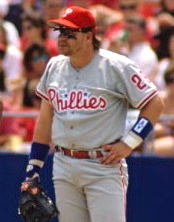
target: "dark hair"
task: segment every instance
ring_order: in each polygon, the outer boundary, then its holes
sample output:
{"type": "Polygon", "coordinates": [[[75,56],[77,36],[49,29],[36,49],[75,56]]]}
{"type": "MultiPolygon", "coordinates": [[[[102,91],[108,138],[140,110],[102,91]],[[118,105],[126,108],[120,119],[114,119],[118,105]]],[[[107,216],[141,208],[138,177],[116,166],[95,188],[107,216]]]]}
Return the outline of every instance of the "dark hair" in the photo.
{"type": "Polygon", "coordinates": [[[5,49],[1,49],[0,47],[0,60],[4,59],[6,53],[5,49]]]}
{"type": "Polygon", "coordinates": [[[49,55],[45,47],[45,46],[35,43],[33,44],[27,48],[24,54],[23,64],[25,69],[30,72],[31,71],[33,71],[32,64],[33,58],[33,54],[34,52],[38,52],[38,54],[43,55],[41,54],[46,54],[48,57],[49,59],[49,55]]]}
{"type": "Polygon", "coordinates": [[[99,50],[101,43],[99,39],[94,35],[93,36],[92,42],[94,50],[97,50],[95,51],[99,50]]]}
{"type": "Polygon", "coordinates": [[[167,85],[173,83],[174,81],[174,65],[170,65],[166,70],[164,74],[164,80],[167,85]]]}
{"type": "Polygon", "coordinates": [[[42,30],[41,37],[44,39],[48,38],[47,37],[47,27],[46,22],[40,14],[36,12],[34,13],[29,14],[26,12],[24,12],[21,16],[22,23],[23,22],[27,21],[29,22],[35,27],[41,28],[42,30]]]}
{"type": "Polygon", "coordinates": [[[5,74],[3,69],[1,72],[0,70],[0,90],[1,92],[5,92],[6,90],[5,78],[5,74]]]}
{"type": "Polygon", "coordinates": [[[169,50],[169,43],[171,38],[174,34],[174,26],[169,26],[171,27],[164,28],[159,31],[155,36],[154,34],[154,39],[159,41],[159,44],[157,48],[156,47],[156,52],[159,59],[160,61],[163,58],[169,57],[170,58],[171,56],[169,50]]]}

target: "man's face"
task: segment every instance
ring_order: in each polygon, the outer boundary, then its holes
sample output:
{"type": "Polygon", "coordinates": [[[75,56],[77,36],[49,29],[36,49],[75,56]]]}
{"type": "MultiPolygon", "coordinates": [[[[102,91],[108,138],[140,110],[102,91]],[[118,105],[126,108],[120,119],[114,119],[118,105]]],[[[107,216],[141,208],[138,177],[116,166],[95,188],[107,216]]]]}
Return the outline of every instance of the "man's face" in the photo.
{"type": "Polygon", "coordinates": [[[119,5],[118,3],[120,11],[123,13],[124,17],[128,17],[134,15],[135,13],[136,15],[139,9],[139,0],[119,0],[119,5]]]}
{"type": "Polygon", "coordinates": [[[125,30],[127,31],[128,35],[128,41],[131,43],[135,43],[141,41],[145,40],[144,39],[145,34],[145,30],[141,28],[136,24],[127,22],[125,25],[125,30]]]}
{"type": "Polygon", "coordinates": [[[87,33],[77,32],[70,29],[65,29],[67,30],[61,30],[59,31],[58,40],[59,53],[64,55],[67,56],[72,56],[82,51],[86,48],[86,37],[87,33]]]}
{"type": "Polygon", "coordinates": [[[174,9],[174,1],[172,0],[163,0],[163,2],[165,6],[169,11],[173,11],[174,9]]]}

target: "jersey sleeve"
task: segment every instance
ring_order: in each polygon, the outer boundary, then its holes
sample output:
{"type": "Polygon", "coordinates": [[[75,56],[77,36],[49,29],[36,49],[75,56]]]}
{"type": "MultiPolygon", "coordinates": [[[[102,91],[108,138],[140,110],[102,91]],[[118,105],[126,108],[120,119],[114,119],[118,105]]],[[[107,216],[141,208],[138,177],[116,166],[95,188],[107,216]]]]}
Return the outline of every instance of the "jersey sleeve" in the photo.
{"type": "Polygon", "coordinates": [[[129,63],[129,64],[125,66],[123,73],[123,76],[122,76],[125,88],[123,86],[128,102],[135,108],[140,109],[147,103],[156,95],[159,93],[156,86],[155,86],[153,82],[150,81],[147,77],[143,75],[140,69],[137,65],[133,63],[129,63]]]}

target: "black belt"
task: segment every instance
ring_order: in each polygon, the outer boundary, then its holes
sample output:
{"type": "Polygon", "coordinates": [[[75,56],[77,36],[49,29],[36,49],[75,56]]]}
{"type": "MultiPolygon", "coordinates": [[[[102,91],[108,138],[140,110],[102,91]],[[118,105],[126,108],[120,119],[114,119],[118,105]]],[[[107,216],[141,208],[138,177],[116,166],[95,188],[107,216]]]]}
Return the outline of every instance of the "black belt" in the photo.
{"type": "Polygon", "coordinates": [[[66,156],[75,157],[73,158],[82,159],[98,158],[105,156],[103,155],[108,151],[94,150],[85,151],[81,150],[77,150],[68,148],[61,147],[59,146],[55,146],[56,151],[59,152],[63,153],[66,156]]]}

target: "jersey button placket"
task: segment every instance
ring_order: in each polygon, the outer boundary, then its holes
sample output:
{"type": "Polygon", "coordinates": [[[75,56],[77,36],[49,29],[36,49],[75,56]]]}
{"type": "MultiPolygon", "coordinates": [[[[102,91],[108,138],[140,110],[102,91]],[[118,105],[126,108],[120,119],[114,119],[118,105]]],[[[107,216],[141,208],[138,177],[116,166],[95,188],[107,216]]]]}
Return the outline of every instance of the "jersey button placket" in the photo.
{"type": "Polygon", "coordinates": [[[80,79],[80,72],[79,69],[76,73],[75,78],[76,82],[78,83],[80,79]]]}

